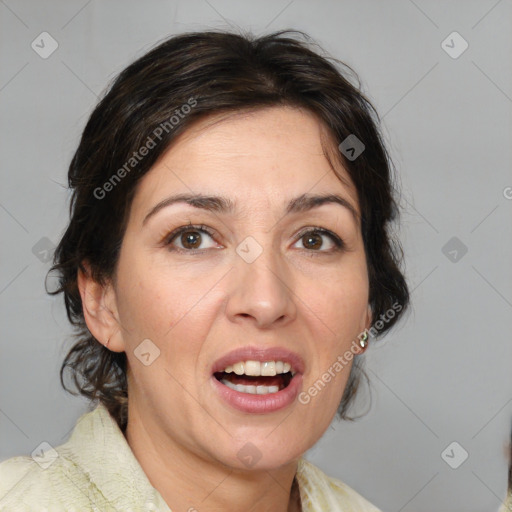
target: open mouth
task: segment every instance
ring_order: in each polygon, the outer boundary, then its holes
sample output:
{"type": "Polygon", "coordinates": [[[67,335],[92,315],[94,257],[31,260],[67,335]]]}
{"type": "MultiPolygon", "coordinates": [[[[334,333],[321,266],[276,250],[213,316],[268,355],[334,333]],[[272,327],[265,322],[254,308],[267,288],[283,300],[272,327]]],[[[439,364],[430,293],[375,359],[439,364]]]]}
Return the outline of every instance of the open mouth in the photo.
{"type": "Polygon", "coordinates": [[[288,387],[295,373],[290,364],[282,361],[268,361],[262,362],[249,360],[239,362],[228,366],[222,371],[213,373],[215,377],[219,382],[234,390],[243,393],[259,395],[263,395],[276,393],[288,387]]]}

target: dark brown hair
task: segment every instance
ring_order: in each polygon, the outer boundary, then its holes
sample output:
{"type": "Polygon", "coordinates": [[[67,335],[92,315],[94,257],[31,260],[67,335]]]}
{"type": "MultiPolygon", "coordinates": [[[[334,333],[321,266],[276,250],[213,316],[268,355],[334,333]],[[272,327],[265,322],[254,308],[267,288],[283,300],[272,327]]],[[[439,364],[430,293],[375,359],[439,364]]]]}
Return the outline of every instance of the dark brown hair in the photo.
{"type": "MultiPolygon", "coordinates": [[[[356,188],[361,212],[361,225],[369,276],[369,301],[375,320],[393,309],[393,316],[387,319],[375,335],[380,336],[394,325],[408,305],[409,293],[400,265],[402,256],[400,246],[391,239],[389,228],[397,213],[391,174],[392,164],[380,134],[378,117],[371,103],[361,92],[361,84],[355,72],[343,63],[324,54],[304,32],[286,30],[256,38],[252,35],[215,31],[188,33],[169,38],[124,69],[113,82],[90,116],[69,167],[68,183],[72,191],[69,224],[55,252],[52,270],[57,272],[59,287],[50,294],[63,293],[68,317],[75,328],[76,341],[65,357],[60,373],[61,382],[66,391],[76,394],[64,384],[64,370],[68,368],[79,394],[103,403],[123,430],[127,425],[127,355],[108,350],[92,336],[85,323],[76,274],[86,260],[90,265],[92,278],[105,284],[114,274],[133,196],[139,179],[147,173],[176,137],[194,122],[212,115],[275,106],[289,106],[306,110],[320,120],[330,136],[331,155],[343,164],[356,188]],[[337,146],[350,135],[354,135],[366,146],[358,158],[345,158],[337,146]],[[140,158],[141,147],[151,145],[151,149],[140,158]]],[[[348,419],[347,410],[355,395],[361,376],[365,376],[360,358],[356,357],[338,412],[339,418],[348,419]]]]}

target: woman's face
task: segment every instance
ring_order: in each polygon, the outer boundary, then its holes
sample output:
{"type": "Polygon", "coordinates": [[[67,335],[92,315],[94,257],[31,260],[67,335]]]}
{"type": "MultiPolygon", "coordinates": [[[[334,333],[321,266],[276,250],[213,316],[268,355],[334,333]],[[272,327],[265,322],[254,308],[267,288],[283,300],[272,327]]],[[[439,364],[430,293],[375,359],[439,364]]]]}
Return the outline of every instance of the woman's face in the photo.
{"type": "Polygon", "coordinates": [[[129,416],[141,422],[154,438],[209,461],[237,468],[275,469],[298,458],[318,440],[329,425],[339,405],[352,362],[340,366],[338,357],[345,353],[369,323],[367,271],[356,192],[344,168],[340,168],[345,184],[335,175],[323,153],[321,143],[321,124],[310,114],[291,108],[275,107],[229,117],[207,127],[211,120],[201,121],[183,134],[139,183],[130,213],[111,296],[114,314],[121,328],[114,336],[109,349],[126,351],[129,369],[129,416]],[[169,200],[178,195],[209,196],[191,203],[169,200]],[[340,196],[341,202],[314,202],[311,196],[340,196]],[[289,364],[295,376],[283,375],[289,364]],[[317,394],[307,392],[316,382],[317,394]]]}

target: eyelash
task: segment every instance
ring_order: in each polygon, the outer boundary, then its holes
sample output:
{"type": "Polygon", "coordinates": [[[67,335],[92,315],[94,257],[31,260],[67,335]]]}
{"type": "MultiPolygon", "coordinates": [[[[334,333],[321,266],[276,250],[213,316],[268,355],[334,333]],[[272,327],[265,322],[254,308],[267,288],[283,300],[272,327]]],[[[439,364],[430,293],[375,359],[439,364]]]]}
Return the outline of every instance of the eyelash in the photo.
{"type": "MultiPolygon", "coordinates": [[[[332,232],[324,228],[316,227],[308,227],[297,236],[295,243],[308,234],[319,234],[328,236],[336,247],[327,251],[317,250],[312,250],[305,248],[303,250],[309,253],[310,256],[319,256],[323,254],[329,254],[341,251],[345,249],[345,243],[341,238],[332,232]]],[[[182,226],[174,230],[165,237],[164,246],[170,246],[175,239],[184,232],[191,231],[204,232],[214,239],[215,233],[211,228],[204,225],[190,225],[182,226]]],[[[187,254],[201,254],[211,249],[184,249],[179,247],[175,247],[169,250],[187,254]]]]}

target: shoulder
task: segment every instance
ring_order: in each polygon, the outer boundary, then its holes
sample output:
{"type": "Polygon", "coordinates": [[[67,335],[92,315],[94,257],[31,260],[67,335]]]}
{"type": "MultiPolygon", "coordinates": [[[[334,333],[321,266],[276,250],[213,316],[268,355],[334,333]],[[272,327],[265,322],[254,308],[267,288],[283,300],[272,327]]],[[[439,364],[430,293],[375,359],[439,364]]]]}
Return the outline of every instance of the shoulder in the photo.
{"type": "Polygon", "coordinates": [[[66,442],[53,448],[49,443],[43,443],[44,448],[27,456],[19,456],[8,459],[0,463],[0,512],[76,512],[95,510],[106,512],[138,510],[146,510],[158,502],[159,508],[150,510],[169,510],[156,490],[152,486],[115,421],[104,406],[98,405],[94,410],[84,413],[77,421],[70,437],[66,442]]]}
{"type": "Polygon", "coordinates": [[[36,462],[31,456],[17,456],[6,460],[0,463],[0,511],[7,512],[13,511],[20,512],[39,510],[43,511],[46,505],[50,505],[53,510],[74,510],[69,506],[78,507],[91,504],[86,494],[82,494],[80,490],[88,486],[84,478],[84,474],[73,467],[69,460],[59,456],[55,459],[49,459],[47,453],[41,461],[36,462]]]}
{"type": "Polygon", "coordinates": [[[12,511],[17,510],[21,511],[30,510],[31,507],[39,506],[46,501],[45,497],[54,496],[54,489],[52,489],[52,474],[54,470],[45,470],[30,457],[26,456],[16,456],[0,463],[0,511],[12,511]]]}
{"type": "Polygon", "coordinates": [[[91,502],[104,511],[111,510],[102,494],[90,477],[90,466],[79,459],[80,453],[86,453],[99,460],[97,465],[110,469],[101,462],[101,451],[95,442],[99,430],[94,431],[94,418],[102,411],[84,413],[77,421],[70,438],[64,443],[54,447],[45,441],[39,450],[29,455],[16,456],[0,462],[0,512],[48,511],[59,512],[77,512],[81,510],[91,510],[91,502]]]}
{"type": "Polygon", "coordinates": [[[32,464],[34,461],[28,457],[24,456],[18,456],[0,462],[0,503],[2,503],[2,499],[10,490],[15,488],[19,484],[32,472],[32,464]]]}
{"type": "Polygon", "coordinates": [[[322,510],[339,511],[350,510],[354,512],[382,512],[364,498],[356,491],[340,480],[328,476],[317,467],[305,459],[301,458],[299,464],[297,475],[301,492],[301,496],[305,510],[313,512],[322,510]]]}

